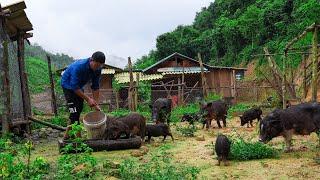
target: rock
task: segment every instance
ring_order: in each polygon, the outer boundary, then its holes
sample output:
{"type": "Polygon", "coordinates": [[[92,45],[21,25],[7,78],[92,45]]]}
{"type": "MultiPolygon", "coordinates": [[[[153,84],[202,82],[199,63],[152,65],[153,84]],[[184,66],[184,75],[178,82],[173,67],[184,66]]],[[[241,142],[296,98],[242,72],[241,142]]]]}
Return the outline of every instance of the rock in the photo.
{"type": "Polygon", "coordinates": [[[195,139],[198,141],[205,141],[205,140],[204,136],[200,137],[196,137],[195,139]]]}
{"type": "Polygon", "coordinates": [[[147,154],[149,150],[148,148],[149,147],[143,146],[140,148],[143,153],[143,154],[147,154]]]}
{"type": "Polygon", "coordinates": [[[132,156],[135,157],[139,157],[144,155],[144,153],[142,151],[138,150],[133,150],[131,153],[132,156]]]}

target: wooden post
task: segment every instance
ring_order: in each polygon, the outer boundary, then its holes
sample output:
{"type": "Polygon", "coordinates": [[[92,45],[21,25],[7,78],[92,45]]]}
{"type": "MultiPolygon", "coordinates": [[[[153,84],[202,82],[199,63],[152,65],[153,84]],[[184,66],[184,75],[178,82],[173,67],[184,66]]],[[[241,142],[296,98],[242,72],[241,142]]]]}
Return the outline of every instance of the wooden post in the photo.
{"type": "Polygon", "coordinates": [[[306,67],[307,59],[306,55],[302,55],[303,61],[303,98],[305,99],[307,96],[307,87],[306,72],[306,67]]]}
{"type": "Polygon", "coordinates": [[[235,70],[232,71],[232,75],[233,79],[232,77],[233,83],[233,88],[234,102],[237,102],[237,92],[236,81],[235,70]]]}
{"type": "Polygon", "coordinates": [[[254,97],[257,103],[258,99],[258,93],[257,84],[255,80],[254,82],[254,96],[256,97],[254,97]]]}
{"type": "Polygon", "coordinates": [[[49,55],[47,53],[48,66],[48,70],[50,83],[51,97],[51,105],[55,116],[59,115],[58,114],[57,110],[56,95],[55,97],[54,83],[51,67],[51,59],[49,55]]]}
{"type": "Polygon", "coordinates": [[[140,73],[138,72],[136,72],[136,76],[135,91],[135,104],[134,102],[135,106],[135,110],[137,110],[138,102],[138,89],[139,85],[140,73]]]}
{"type": "Polygon", "coordinates": [[[317,44],[318,46],[318,28],[316,25],[314,28],[314,31],[312,43],[312,80],[311,84],[312,90],[312,101],[317,101],[317,71],[318,63],[317,59],[318,51],[317,44]]]}
{"type": "Polygon", "coordinates": [[[185,84],[184,86],[185,82],[185,78],[184,67],[184,61],[182,61],[182,72],[183,70],[182,75],[182,80],[181,85],[182,83],[181,90],[181,104],[184,104],[184,88],[185,84]]]}
{"type": "Polygon", "coordinates": [[[27,117],[32,115],[31,106],[30,95],[28,85],[27,74],[25,68],[24,48],[24,34],[21,34],[21,31],[18,32],[19,35],[17,41],[18,52],[17,53],[18,57],[19,71],[20,80],[22,97],[23,104],[24,118],[27,122],[27,132],[31,133],[31,128],[28,126],[30,125],[29,120],[27,117]]]}
{"type": "Polygon", "coordinates": [[[115,95],[116,105],[116,109],[119,109],[119,95],[118,90],[115,90],[115,95]]]}
{"type": "Polygon", "coordinates": [[[178,78],[178,105],[181,105],[181,80],[182,79],[178,78]]]}
{"type": "Polygon", "coordinates": [[[133,92],[134,91],[133,87],[134,89],[133,85],[134,87],[133,82],[133,75],[132,68],[131,57],[128,57],[128,64],[129,72],[130,80],[128,94],[128,102],[129,108],[131,111],[135,111],[134,107],[133,92]]]}
{"type": "Polygon", "coordinates": [[[220,96],[221,94],[221,69],[218,69],[218,85],[216,89],[216,94],[217,92],[220,96]]]}
{"type": "Polygon", "coordinates": [[[10,129],[11,113],[12,115],[11,108],[11,96],[10,89],[9,72],[8,53],[8,43],[7,41],[3,41],[2,45],[3,47],[3,72],[1,72],[3,76],[3,87],[4,107],[4,112],[2,118],[2,135],[9,133],[10,129]]]}
{"type": "Polygon", "coordinates": [[[283,71],[282,86],[282,101],[283,109],[286,109],[286,100],[285,96],[286,92],[285,84],[286,80],[286,73],[285,75],[286,69],[286,59],[287,55],[286,52],[284,58],[283,56],[283,61],[282,63],[283,67],[283,71]]]}
{"type": "Polygon", "coordinates": [[[203,91],[203,96],[205,99],[208,95],[207,87],[206,78],[204,73],[204,69],[200,53],[198,53],[198,58],[201,70],[202,87],[203,91]]]}

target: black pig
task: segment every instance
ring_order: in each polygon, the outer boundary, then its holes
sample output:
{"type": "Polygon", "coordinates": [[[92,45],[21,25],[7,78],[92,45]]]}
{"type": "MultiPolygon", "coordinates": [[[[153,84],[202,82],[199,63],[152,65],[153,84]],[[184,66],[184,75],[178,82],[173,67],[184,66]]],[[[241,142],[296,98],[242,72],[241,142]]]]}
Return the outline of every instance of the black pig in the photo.
{"type": "Polygon", "coordinates": [[[261,120],[262,110],[259,108],[253,108],[251,109],[250,109],[244,112],[242,116],[240,116],[241,124],[242,127],[245,124],[247,124],[247,127],[249,127],[249,122],[252,128],[253,126],[252,122],[254,119],[258,119],[259,122],[261,120]]]}
{"type": "Polygon", "coordinates": [[[183,114],[183,115],[181,119],[181,122],[187,122],[191,125],[194,125],[194,122],[199,121],[199,123],[202,119],[200,114],[192,113],[187,113],[183,114]]]}
{"type": "Polygon", "coordinates": [[[162,141],[164,141],[168,135],[171,136],[173,142],[174,140],[174,139],[171,133],[168,125],[163,123],[157,123],[159,124],[149,125],[151,124],[146,125],[146,131],[145,135],[149,137],[148,138],[147,142],[150,142],[151,137],[157,137],[162,136],[164,137],[162,141]]]}
{"type": "Polygon", "coordinates": [[[217,140],[216,138],[215,149],[216,153],[218,157],[218,164],[220,167],[220,162],[223,161],[225,166],[227,165],[227,160],[230,150],[230,144],[231,144],[228,138],[224,135],[218,135],[217,140]]]}

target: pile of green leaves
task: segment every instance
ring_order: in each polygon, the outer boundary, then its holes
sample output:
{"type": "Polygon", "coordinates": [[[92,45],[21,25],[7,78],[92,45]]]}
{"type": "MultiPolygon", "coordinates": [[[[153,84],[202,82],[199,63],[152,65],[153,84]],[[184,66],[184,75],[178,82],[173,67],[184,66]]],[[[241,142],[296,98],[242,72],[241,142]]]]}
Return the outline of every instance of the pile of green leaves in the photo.
{"type": "Polygon", "coordinates": [[[243,161],[255,159],[274,158],[278,157],[279,156],[279,152],[271,147],[267,145],[260,142],[251,142],[247,141],[240,137],[241,138],[236,139],[232,139],[230,154],[230,159],[243,161]]]}
{"type": "Polygon", "coordinates": [[[59,157],[57,165],[58,168],[55,179],[94,179],[97,174],[97,170],[96,166],[98,161],[92,155],[92,149],[85,144],[84,144],[82,139],[76,136],[78,133],[84,130],[83,126],[76,123],[71,125],[72,129],[69,132],[70,139],[70,143],[63,148],[62,151],[63,155],[59,157]],[[75,154],[68,154],[72,152],[75,154]]]}
{"type": "Polygon", "coordinates": [[[165,145],[160,146],[158,151],[154,152],[151,156],[151,159],[146,163],[140,163],[137,159],[133,158],[125,160],[120,164],[119,170],[119,174],[121,179],[129,179],[127,180],[140,179],[144,180],[151,179],[166,179],[170,180],[191,179],[196,179],[199,173],[199,169],[195,167],[174,163],[172,160],[172,154],[167,150],[172,146],[165,145]]]}

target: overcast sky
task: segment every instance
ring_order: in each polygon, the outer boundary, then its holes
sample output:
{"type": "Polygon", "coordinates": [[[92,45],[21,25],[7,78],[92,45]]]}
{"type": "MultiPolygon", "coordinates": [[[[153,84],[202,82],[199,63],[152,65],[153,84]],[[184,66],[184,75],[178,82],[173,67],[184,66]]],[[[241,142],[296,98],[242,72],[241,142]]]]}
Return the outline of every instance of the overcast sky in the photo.
{"type": "MultiPolygon", "coordinates": [[[[28,16],[34,27],[34,37],[30,39],[32,43],[38,43],[47,50],[54,53],[64,53],[77,58],[82,58],[89,57],[94,51],[99,50],[105,52],[106,54],[121,57],[127,59],[128,55],[134,60],[148,53],[151,49],[155,49],[156,41],[156,37],[160,34],[174,30],[179,25],[192,23],[196,14],[201,8],[210,4],[214,0],[25,0],[27,7],[26,11],[28,16]]],[[[127,63],[126,61],[108,62],[107,58],[107,63],[121,67],[127,63]]],[[[15,0],[0,0],[1,4],[4,5],[17,1],[15,0]]]]}

